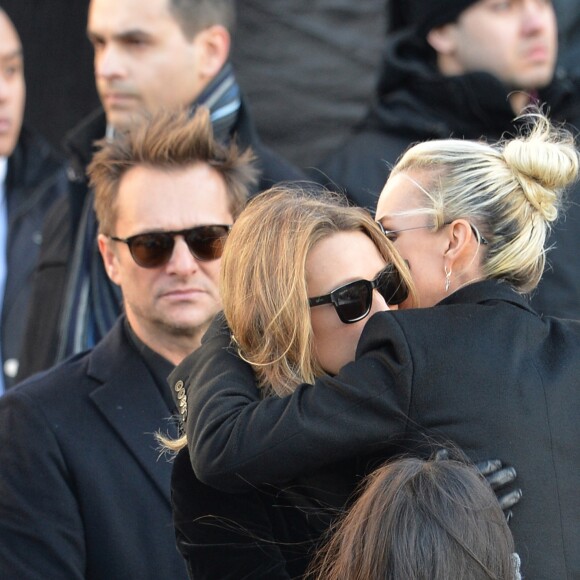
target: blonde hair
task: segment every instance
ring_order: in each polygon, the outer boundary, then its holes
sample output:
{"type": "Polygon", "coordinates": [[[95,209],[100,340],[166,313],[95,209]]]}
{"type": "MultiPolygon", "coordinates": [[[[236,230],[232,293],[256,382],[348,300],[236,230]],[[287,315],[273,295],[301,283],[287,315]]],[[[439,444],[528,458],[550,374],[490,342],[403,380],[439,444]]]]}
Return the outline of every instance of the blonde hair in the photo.
{"type": "Polygon", "coordinates": [[[91,186],[95,188],[95,207],[100,233],[113,235],[117,217],[117,197],[122,177],[133,167],[144,166],[168,171],[188,168],[198,163],[206,163],[218,172],[225,181],[230,211],[234,218],[240,214],[247,200],[250,189],[257,181],[257,169],[253,166],[254,154],[248,149],[241,153],[234,143],[224,146],[214,139],[209,110],[200,106],[192,116],[186,111],[171,112],[162,111],[146,117],[142,122],[109,140],[99,142],[101,149],[96,152],[88,168],[91,186]]]}
{"type": "Polygon", "coordinates": [[[412,146],[395,165],[391,175],[412,170],[426,170],[431,176],[422,189],[431,206],[426,210],[418,210],[431,214],[435,229],[458,218],[468,219],[487,240],[482,265],[485,278],[506,279],[518,292],[527,293],[537,286],[545,267],[546,241],[552,224],[558,217],[562,202],[564,188],[577,178],[579,162],[573,136],[562,128],[555,127],[541,111],[535,109],[522,116],[524,123],[521,134],[510,140],[504,140],[492,145],[481,142],[454,139],[429,141],[412,146]]]}
{"type": "Polygon", "coordinates": [[[412,289],[412,283],[405,263],[368,213],[360,208],[347,207],[339,195],[321,191],[310,192],[304,188],[280,186],[268,190],[251,201],[233,227],[225,246],[221,269],[221,294],[224,313],[241,355],[255,369],[260,387],[269,387],[279,396],[289,395],[300,382],[311,382],[324,372],[314,355],[312,330],[306,280],[306,262],[308,254],[314,245],[324,238],[341,231],[362,231],[373,241],[383,258],[398,269],[404,282],[412,289]]]}

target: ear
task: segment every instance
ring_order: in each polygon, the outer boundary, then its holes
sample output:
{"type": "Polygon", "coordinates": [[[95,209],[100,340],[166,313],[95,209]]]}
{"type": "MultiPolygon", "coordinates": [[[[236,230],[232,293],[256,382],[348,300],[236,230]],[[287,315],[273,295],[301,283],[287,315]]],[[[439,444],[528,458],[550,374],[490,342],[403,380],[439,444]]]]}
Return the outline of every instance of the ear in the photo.
{"type": "Polygon", "coordinates": [[[474,254],[472,242],[474,241],[474,238],[470,223],[466,220],[462,219],[456,219],[448,227],[447,248],[444,254],[446,264],[452,269],[461,269],[465,258],[468,257],[472,262],[474,254]]]}
{"type": "Polygon", "coordinates": [[[117,255],[115,250],[113,247],[113,241],[108,237],[102,234],[99,234],[97,240],[99,249],[107,274],[113,283],[120,285],[120,272],[117,255]]]}
{"type": "Polygon", "coordinates": [[[215,77],[228,60],[231,46],[231,37],[229,32],[223,25],[213,25],[199,32],[196,36],[194,40],[199,46],[201,50],[201,57],[199,63],[199,72],[202,77],[209,80],[215,77]]]}
{"type": "Polygon", "coordinates": [[[440,55],[450,55],[455,49],[455,31],[456,25],[453,23],[449,23],[442,26],[430,30],[426,37],[427,41],[435,51],[440,55]]]}

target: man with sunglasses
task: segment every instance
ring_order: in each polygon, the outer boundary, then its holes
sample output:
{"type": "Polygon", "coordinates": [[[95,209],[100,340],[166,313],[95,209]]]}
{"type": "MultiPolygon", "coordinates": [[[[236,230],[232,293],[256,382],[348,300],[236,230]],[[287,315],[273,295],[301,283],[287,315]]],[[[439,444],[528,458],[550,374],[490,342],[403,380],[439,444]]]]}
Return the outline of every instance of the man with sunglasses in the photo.
{"type": "Polygon", "coordinates": [[[122,290],[124,314],[96,347],[14,387],[0,400],[0,569],[4,578],[93,578],[186,579],[184,562],[176,550],[169,496],[172,463],[160,457],[155,432],[174,434],[170,418],[185,410],[184,389],[176,393],[177,409],[166,377],[185,356],[199,346],[203,333],[221,306],[218,283],[222,246],[256,179],[252,153],[224,147],[213,140],[209,112],[201,107],[191,119],[185,114],[165,114],[103,146],[95,155],[89,171],[96,196],[95,208],[99,221],[98,245],[108,277],[122,290]]]}

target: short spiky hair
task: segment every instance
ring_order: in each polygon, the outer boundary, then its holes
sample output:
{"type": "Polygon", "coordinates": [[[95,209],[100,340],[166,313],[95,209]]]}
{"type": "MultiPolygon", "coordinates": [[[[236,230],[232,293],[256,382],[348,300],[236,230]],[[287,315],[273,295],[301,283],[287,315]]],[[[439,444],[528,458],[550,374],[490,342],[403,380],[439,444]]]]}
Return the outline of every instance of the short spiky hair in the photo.
{"type": "Polygon", "coordinates": [[[113,235],[117,217],[117,199],[120,181],[126,172],[135,166],[144,166],[166,170],[174,170],[186,168],[198,163],[206,163],[217,171],[224,179],[229,200],[229,208],[234,218],[238,216],[247,201],[250,187],[257,182],[257,169],[253,166],[254,154],[248,149],[242,153],[234,143],[226,147],[217,142],[214,138],[208,110],[200,106],[192,117],[186,112],[162,112],[146,117],[143,122],[109,140],[99,142],[101,148],[94,156],[88,170],[91,184],[95,191],[95,207],[100,233],[113,235]]]}

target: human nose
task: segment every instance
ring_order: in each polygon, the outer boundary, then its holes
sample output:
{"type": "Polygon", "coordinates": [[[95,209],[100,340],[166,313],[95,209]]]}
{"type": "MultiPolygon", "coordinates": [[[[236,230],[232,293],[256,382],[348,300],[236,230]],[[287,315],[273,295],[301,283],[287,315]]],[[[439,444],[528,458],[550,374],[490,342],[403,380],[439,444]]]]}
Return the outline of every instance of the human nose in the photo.
{"type": "Polygon", "coordinates": [[[522,18],[522,26],[525,34],[533,34],[546,27],[548,20],[552,15],[551,13],[553,9],[551,4],[545,0],[527,0],[523,3],[522,18]]]}
{"type": "Polygon", "coordinates": [[[8,81],[3,74],[0,73],[0,102],[4,102],[8,98],[10,90],[9,87],[9,83],[8,81]]]}
{"type": "Polygon", "coordinates": [[[107,44],[98,48],[95,53],[95,76],[104,78],[123,77],[126,71],[122,61],[122,57],[118,49],[112,44],[107,44]]]}
{"type": "Polygon", "coordinates": [[[199,263],[198,261],[191,252],[182,235],[180,235],[175,237],[175,243],[171,257],[167,265],[167,272],[170,274],[183,275],[187,275],[198,270],[199,268],[199,263]]]}
{"type": "Polygon", "coordinates": [[[390,308],[382,294],[376,289],[374,289],[373,292],[372,302],[370,314],[371,315],[377,312],[385,311],[390,309],[390,308]]]}

